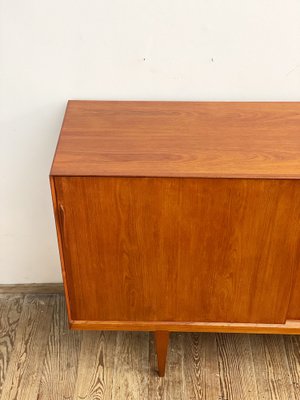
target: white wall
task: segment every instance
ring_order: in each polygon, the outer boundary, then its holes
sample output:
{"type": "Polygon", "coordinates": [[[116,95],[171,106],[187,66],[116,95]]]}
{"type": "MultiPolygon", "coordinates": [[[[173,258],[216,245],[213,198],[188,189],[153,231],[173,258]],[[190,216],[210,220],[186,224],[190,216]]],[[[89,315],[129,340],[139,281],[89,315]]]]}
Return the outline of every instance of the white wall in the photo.
{"type": "Polygon", "coordinates": [[[0,132],[1,136],[0,195],[0,283],[57,282],[61,279],[48,179],[49,170],[67,99],[162,99],[207,100],[300,100],[300,0],[102,0],[47,0],[0,0],[0,132]]]}

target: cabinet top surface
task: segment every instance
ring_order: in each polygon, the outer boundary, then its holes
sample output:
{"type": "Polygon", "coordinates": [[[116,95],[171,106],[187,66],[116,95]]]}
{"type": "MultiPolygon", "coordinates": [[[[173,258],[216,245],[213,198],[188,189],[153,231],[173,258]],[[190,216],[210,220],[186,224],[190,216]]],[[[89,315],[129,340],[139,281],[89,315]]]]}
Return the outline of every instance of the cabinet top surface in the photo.
{"type": "Polygon", "coordinates": [[[213,177],[236,178],[283,178],[300,179],[300,102],[154,102],[132,101],[73,101],[68,102],[63,124],[51,171],[51,176],[123,176],[166,177],[213,177]]]}

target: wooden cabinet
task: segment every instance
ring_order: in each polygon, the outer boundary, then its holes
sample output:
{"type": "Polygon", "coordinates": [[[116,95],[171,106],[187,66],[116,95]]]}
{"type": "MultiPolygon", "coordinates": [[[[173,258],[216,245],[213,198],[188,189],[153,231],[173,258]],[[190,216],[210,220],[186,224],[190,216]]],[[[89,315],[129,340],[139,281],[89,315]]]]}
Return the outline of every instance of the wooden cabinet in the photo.
{"type": "Polygon", "coordinates": [[[155,331],[160,375],[164,373],[168,331],[203,331],[300,333],[300,244],[300,103],[237,103],[69,101],[50,176],[70,325],[72,329],[119,329],[155,331]]]}

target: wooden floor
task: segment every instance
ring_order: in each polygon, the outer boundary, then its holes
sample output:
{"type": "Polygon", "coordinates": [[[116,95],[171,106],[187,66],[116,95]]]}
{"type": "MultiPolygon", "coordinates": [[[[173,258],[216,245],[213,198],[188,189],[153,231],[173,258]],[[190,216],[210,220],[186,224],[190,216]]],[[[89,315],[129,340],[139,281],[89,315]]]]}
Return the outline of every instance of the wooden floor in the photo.
{"type": "Polygon", "coordinates": [[[261,400],[270,399],[287,400],[300,399],[300,337],[288,336],[226,334],[172,334],[168,358],[168,364],[165,379],[158,378],[155,371],[156,363],[153,335],[148,333],[112,332],[70,332],[67,326],[64,297],[60,294],[30,295],[10,295],[0,294],[0,400],[59,400],[74,399],[79,400],[122,399],[168,399],[172,400],[199,399],[228,400],[257,399],[261,400]]]}

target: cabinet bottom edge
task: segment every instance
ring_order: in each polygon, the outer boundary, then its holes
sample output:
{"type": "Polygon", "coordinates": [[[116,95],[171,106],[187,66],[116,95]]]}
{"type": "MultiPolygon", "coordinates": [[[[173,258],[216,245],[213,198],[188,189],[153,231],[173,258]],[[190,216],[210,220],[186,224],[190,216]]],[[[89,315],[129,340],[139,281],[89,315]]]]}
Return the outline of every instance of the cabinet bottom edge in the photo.
{"type": "Polygon", "coordinates": [[[282,324],[230,323],[223,323],[187,322],[150,321],[95,321],[73,320],[69,322],[71,330],[117,330],[140,331],[158,331],[191,332],[220,332],[237,333],[282,334],[300,334],[300,320],[289,320],[282,324]]]}

